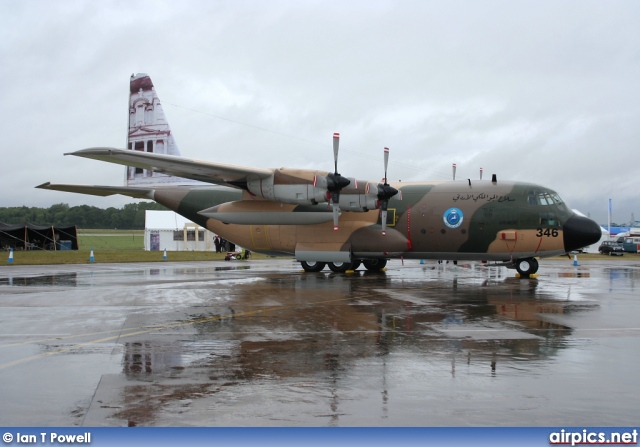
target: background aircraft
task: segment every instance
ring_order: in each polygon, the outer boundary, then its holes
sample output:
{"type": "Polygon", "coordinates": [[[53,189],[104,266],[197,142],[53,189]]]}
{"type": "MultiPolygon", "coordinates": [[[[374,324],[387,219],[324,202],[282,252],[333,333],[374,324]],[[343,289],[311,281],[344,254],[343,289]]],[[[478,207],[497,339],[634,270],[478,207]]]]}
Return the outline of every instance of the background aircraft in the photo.
{"type": "Polygon", "coordinates": [[[369,270],[380,270],[390,258],[495,261],[517,269],[522,276],[537,272],[539,258],[560,255],[597,242],[601,235],[600,227],[594,221],[574,213],[555,192],[545,187],[529,183],[498,181],[495,175],[489,180],[475,180],[399,183],[387,183],[388,148],[384,148],[384,177],[382,183],[343,177],[338,171],[339,135],[333,134],[334,172],[284,168],[274,169],[241,167],[180,157],[151,80],[146,74],[138,74],[131,77],[130,92],[129,149],[97,147],[81,150],[68,154],[127,166],[127,186],[118,187],[44,183],[39,188],[105,196],[116,194],[154,200],[231,241],[252,251],[281,255],[294,255],[306,271],[320,271],[326,266],[337,272],[356,269],[362,264],[369,270]]]}

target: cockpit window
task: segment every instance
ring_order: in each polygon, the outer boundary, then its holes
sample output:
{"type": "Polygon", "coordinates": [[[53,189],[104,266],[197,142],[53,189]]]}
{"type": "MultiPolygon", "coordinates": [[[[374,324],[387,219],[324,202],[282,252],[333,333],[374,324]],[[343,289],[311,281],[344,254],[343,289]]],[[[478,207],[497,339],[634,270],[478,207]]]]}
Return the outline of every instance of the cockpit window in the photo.
{"type": "Polygon", "coordinates": [[[563,205],[564,203],[557,193],[550,191],[530,190],[528,193],[528,205],[540,205],[544,206],[551,205],[563,205]]]}
{"type": "Polygon", "coordinates": [[[527,200],[529,205],[533,206],[550,207],[548,208],[541,208],[538,215],[539,223],[542,227],[556,227],[560,226],[562,221],[567,215],[567,208],[563,201],[558,194],[553,191],[547,190],[537,190],[533,189],[528,191],[527,200]]]}
{"type": "Polygon", "coordinates": [[[542,193],[539,193],[539,201],[541,205],[551,205],[553,202],[551,197],[548,193],[544,192],[540,192],[542,193]]]}

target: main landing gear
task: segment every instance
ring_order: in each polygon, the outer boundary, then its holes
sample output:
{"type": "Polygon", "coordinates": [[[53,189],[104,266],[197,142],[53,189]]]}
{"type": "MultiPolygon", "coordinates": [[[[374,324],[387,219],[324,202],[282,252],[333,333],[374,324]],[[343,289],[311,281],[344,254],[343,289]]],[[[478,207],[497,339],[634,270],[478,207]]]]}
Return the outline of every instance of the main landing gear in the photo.
{"type": "Polygon", "coordinates": [[[378,272],[386,266],[387,260],[385,259],[373,259],[371,260],[367,260],[361,261],[357,260],[352,262],[338,263],[331,262],[327,263],[323,262],[313,262],[301,261],[302,268],[307,272],[319,272],[323,270],[325,266],[328,266],[331,271],[338,273],[342,273],[348,270],[356,270],[361,264],[369,271],[378,272]]]}
{"type": "Polygon", "coordinates": [[[301,261],[301,265],[303,269],[307,272],[318,272],[322,270],[323,270],[326,265],[326,263],[322,262],[311,262],[301,261]]]}

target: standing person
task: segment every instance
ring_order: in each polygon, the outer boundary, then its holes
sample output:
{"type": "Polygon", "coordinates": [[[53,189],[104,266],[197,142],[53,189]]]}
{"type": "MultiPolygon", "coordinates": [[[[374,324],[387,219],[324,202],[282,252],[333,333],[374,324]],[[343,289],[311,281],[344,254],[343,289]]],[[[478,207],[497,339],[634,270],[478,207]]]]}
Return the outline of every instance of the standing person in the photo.
{"type": "Polygon", "coordinates": [[[215,248],[216,253],[220,253],[221,251],[220,237],[216,235],[214,238],[214,242],[215,248]]]}

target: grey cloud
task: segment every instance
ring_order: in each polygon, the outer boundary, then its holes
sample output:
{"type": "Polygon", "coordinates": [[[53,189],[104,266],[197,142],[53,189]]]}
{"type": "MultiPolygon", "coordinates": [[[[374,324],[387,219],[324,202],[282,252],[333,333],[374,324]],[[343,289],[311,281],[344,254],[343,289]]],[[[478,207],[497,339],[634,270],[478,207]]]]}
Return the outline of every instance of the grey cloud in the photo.
{"type": "Polygon", "coordinates": [[[450,178],[452,162],[458,163],[458,178],[477,178],[479,167],[502,178],[538,182],[560,192],[569,203],[603,222],[610,197],[614,200],[614,220],[625,221],[636,210],[640,181],[633,170],[639,138],[640,99],[640,4],[634,1],[484,1],[267,2],[249,1],[124,2],[24,1],[0,2],[0,40],[3,138],[0,153],[12,162],[0,181],[1,190],[20,192],[3,196],[2,206],[47,206],[55,202],[88,203],[103,206],[126,203],[127,199],[98,199],[33,189],[43,181],[120,184],[123,178],[122,168],[61,155],[65,152],[97,145],[124,146],[126,128],[125,113],[129,75],[137,71],[151,74],[183,155],[243,165],[331,168],[331,133],[342,133],[341,173],[376,180],[382,175],[382,146],[392,147],[390,177],[409,180],[450,178]]]}

